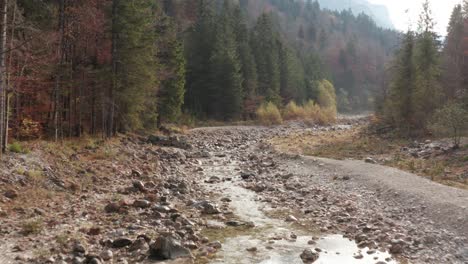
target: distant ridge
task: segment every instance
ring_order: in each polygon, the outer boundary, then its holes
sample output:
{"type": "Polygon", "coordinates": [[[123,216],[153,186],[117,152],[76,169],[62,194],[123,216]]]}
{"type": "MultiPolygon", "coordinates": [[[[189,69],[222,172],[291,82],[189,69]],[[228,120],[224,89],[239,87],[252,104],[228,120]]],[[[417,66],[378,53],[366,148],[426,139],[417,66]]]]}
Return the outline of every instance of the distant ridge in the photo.
{"type": "Polygon", "coordinates": [[[322,8],[326,8],[332,10],[344,10],[351,9],[354,14],[364,13],[372,17],[378,26],[391,29],[395,29],[394,25],[390,17],[389,11],[385,6],[371,3],[366,0],[318,0],[322,8]]]}

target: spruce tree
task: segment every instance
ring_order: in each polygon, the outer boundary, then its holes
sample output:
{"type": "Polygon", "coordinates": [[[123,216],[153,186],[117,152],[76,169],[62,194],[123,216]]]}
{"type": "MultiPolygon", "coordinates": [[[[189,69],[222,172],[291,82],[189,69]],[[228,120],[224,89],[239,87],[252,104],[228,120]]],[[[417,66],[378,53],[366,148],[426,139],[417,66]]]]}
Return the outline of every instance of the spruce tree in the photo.
{"type": "Polygon", "coordinates": [[[284,45],[281,45],[280,54],[280,91],[284,104],[292,100],[298,103],[301,103],[305,101],[306,88],[305,87],[306,82],[305,77],[304,68],[302,63],[294,52],[288,47],[284,45]]]}
{"type": "Polygon", "coordinates": [[[211,70],[212,90],[215,91],[216,98],[215,103],[215,110],[212,114],[216,117],[226,120],[237,118],[240,116],[242,109],[242,80],[241,65],[239,60],[238,51],[233,25],[232,8],[228,0],[225,0],[223,7],[223,12],[221,13],[216,32],[216,37],[212,56],[210,60],[211,64],[211,70]]]}
{"type": "Polygon", "coordinates": [[[461,5],[457,5],[453,10],[448,28],[448,34],[446,38],[443,52],[444,80],[444,92],[448,100],[454,99],[459,95],[460,95],[463,88],[464,72],[463,73],[464,55],[463,46],[465,21],[461,5]]]}
{"type": "Polygon", "coordinates": [[[115,7],[115,29],[118,37],[115,44],[116,67],[115,72],[116,83],[115,92],[115,111],[117,119],[116,127],[121,131],[125,131],[139,129],[145,127],[152,127],[156,125],[157,111],[156,103],[157,85],[156,70],[157,66],[155,45],[156,37],[154,26],[155,18],[153,1],[147,0],[137,0],[133,1],[118,1],[115,7]]]}
{"type": "Polygon", "coordinates": [[[414,124],[414,108],[413,95],[415,88],[415,72],[414,57],[415,35],[413,31],[408,31],[405,35],[403,39],[401,48],[397,54],[394,64],[393,80],[391,84],[389,93],[384,110],[388,119],[406,134],[409,133],[414,124]]]}
{"type": "Polygon", "coordinates": [[[212,57],[213,45],[215,38],[214,31],[216,23],[213,3],[209,0],[198,0],[197,3],[198,12],[196,24],[190,30],[188,35],[186,50],[186,59],[187,63],[186,76],[186,89],[185,104],[189,111],[198,116],[205,116],[209,113],[214,112],[214,103],[216,99],[215,91],[212,90],[210,69],[211,71],[210,58],[212,57]]]}
{"type": "Polygon", "coordinates": [[[162,14],[159,29],[160,27],[160,40],[158,44],[159,49],[158,58],[161,65],[160,67],[161,83],[158,93],[158,110],[159,114],[158,119],[158,126],[163,122],[175,122],[182,112],[182,106],[184,102],[185,86],[185,61],[183,44],[177,38],[174,20],[162,14]]]}
{"type": "Polygon", "coordinates": [[[273,28],[273,23],[271,15],[264,13],[258,19],[253,31],[252,42],[254,49],[254,54],[257,66],[258,82],[258,86],[259,94],[265,97],[265,101],[271,101],[277,104],[281,104],[280,91],[280,78],[279,55],[278,38],[273,28]]]}
{"type": "Polygon", "coordinates": [[[440,65],[439,46],[436,33],[434,31],[434,24],[428,0],[423,3],[423,10],[420,17],[419,26],[419,31],[417,37],[415,49],[416,86],[413,94],[414,98],[415,115],[416,129],[424,129],[428,119],[436,109],[440,106],[440,102],[442,97],[441,88],[439,81],[441,71],[440,70],[440,65]]]}
{"type": "Polygon", "coordinates": [[[244,101],[248,99],[256,96],[257,92],[257,72],[255,60],[252,53],[252,49],[250,45],[250,38],[248,29],[246,21],[241,9],[240,6],[236,6],[234,10],[233,17],[233,22],[234,32],[236,36],[236,40],[238,48],[239,59],[241,64],[243,80],[243,88],[242,92],[244,101]]]}

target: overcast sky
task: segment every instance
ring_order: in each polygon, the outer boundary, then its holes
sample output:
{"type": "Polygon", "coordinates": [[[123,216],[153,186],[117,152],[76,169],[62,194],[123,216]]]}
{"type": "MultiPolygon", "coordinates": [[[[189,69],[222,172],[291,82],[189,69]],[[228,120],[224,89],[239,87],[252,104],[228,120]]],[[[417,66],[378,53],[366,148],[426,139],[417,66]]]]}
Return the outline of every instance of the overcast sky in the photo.
{"type": "MultiPolygon", "coordinates": [[[[388,7],[393,22],[397,29],[404,31],[408,29],[409,21],[414,25],[413,28],[415,29],[417,24],[423,0],[368,0],[373,3],[382,4],[388,7]],[[405,13],[406,10],[409,10],[409,13],[405,13]]],[[[445,36],[447,27],[452,10],[455,5],[461,2],[461,0],[430,0],[431,4],[432,10],[436,23],[436,29],[438,33],[445,36]]]]}

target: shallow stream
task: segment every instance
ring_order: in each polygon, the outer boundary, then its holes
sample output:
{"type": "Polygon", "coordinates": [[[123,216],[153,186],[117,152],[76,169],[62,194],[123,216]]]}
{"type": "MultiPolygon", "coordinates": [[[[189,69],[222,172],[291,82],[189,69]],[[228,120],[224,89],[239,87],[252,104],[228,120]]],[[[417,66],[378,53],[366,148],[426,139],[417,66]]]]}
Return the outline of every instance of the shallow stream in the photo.
{"type": "Polygon", "coordinates": [[[222,249],[217,254],[209,263],[216,264],[220,263],[229,264],[303,264],[300,255],[305,249],[321,249],[318,260],[313,263],[326,264],[377,264],[380,260],[384,263],[393,264],[397,263],[388,252],[378,251],[372,254],[367,254],[368,248],[359,249],[355,242],[338,234],[319,234],[305,230],[283,220],[273,218],[268,216],[266,212],[273,209],[268,208],[266,204],[259,201],[256,193],[240,186],[239,168],[234,161],[211,159],[204,165],[205,177],[218,176],[222,181],[216,184],[206,184],[207,188],[220,195],[219,199],[228,196],[231,200],[229,207],[239,221],[253,222],[256,227],[233,233],[231,228],[219,229],[209,232],[213,238],[220,239],[223,245],[222,249]],[[307,243],[316,236],[316,244],[311,245],[307,243]],[[258,251],[250,252],[246,249],[256,247],[258,251]],[[358,255],[363,255],[360,259],[354,257],[358,255]],[[225,181],[226,178],[233,178],[229,181],[225,181]],[[295,239],[290,238],[294,234],[295,239]]]}

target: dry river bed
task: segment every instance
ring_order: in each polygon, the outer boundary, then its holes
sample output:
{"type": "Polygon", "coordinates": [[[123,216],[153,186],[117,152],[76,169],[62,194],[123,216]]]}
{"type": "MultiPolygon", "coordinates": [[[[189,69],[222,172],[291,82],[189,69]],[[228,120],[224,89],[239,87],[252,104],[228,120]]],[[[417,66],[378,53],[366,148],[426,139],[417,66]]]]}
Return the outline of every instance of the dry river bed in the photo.
{"type": "MultiPolygon", "coordinates": [[[[134,158],[121,164],[109,163],[119,177],[96,181],[96,186],[84,193],[51,203],[45,208],[16,208],[0,211],[0,232],[3,242],[0,246],[0,263],[199,263],[269,263],[274,264],[315,263],[341,264],[428,263],[468,263],[468,192],[440,185],[408,173],[358,161],[338,161],[278,153],[268,142],[268,138],[284,135],[304,129],[334,130],[347,128],[341,126],[333,128],[316,127],[310,128],[292,124],[273,128],[245,127],[201,128],[192,130],[186,137],[189,148],[155,146],[143,140],[122,138],[121,152],[134,158]],[[46,227],[38,233],[25,236],[19,223],[27,217],[41,218],[46,227]],[[136,166],[145,166],[145,170],[130,169],[136,166]]],[[[12,197],[0,203],[5,208],[9,201],[12,197]]]]}

